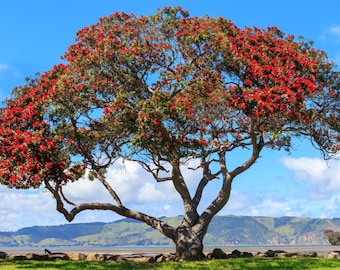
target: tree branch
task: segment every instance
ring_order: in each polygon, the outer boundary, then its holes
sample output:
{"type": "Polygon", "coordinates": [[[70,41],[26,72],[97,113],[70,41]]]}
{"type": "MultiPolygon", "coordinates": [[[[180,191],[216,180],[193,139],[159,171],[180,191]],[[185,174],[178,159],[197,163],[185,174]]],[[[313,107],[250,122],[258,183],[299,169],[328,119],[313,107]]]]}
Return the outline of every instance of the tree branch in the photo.
{"type": "Polygon", "coordinates": [[[174,158],[171,162],[172,168],[172,173],[171,175],[174,186],[176,190],[180,195],[183,201],[184,209],[184,217],[181,225],[190,226],[195,223],[196,223],[198,216],[197,210],[192,200],[187,186],[185,182],[181,173],[180,166],[180,162],[179,158],[174,158]]]}
{"type": "Polygon", "coordinates": [[[169,173],[169,169],[168,171],[163,165],[162,166],[158,160],[157,162],[153,156],[152,161],[153,165],[157,166],[154,168],[151,167],[148,163],[141,160],[130,159],[126,159],[128,160],[136,162],[140,164],[144,170],[152,174],[153,178],[158,182],[172,181],[172,179],[169,175],[169,177],[161,177],[159,176],[160,172],[164,172],[169,173]]]}
{"type": "Polygon", "coordinates": [[[145,223],[163,234],[167,237],[174,239],[175,237],[175,228],[156,218],[145,214],[141,212],[131,210],[127,208],[122,205],[117,206],[109,203],[92,202],[79,204],[71,203],[74,207],[71,211],[67,210],[64,205],[63,200],[68,203],[70,200],[65,200],[65,196],[60,194],[61,192],[61,185],[57,181],[54,188],[48,181],[44,181],[45,185],[47,189],[51,192],[56,200],[56,208],[58,212],[62,213],[69,222],[70,222],[74,219],[76,215],[83,211],[88,210],[107,210],[112,211],[122,216],[129,218],[135,219],[145,223]]]}
{"type": "Polygon", "coordinates": [[[259,135],[259,141],[257,141],[257,137],[255,132],[254,129],[255,124],[252,122],[249,128],[249,133],[251,137],[251,142],[253,151],[249,159],[240,166],[236,168],[232,171],[230,173],[231,177],[233,178],[240,174],[249,168],[255,163],[258,158],[261,151],[264,146],[265,145],[264,140],[262,135],[259,135]]]}
{"type": "Polygon", "coordinates": [[[222,186],[217,196],[205,210],[201,215],[197,226],[202,227],[198,230],[202,233],[205,234],[206,231],[210,222],[217,212],[221,210],[225,206],[229,199],[231,190],[231,184],[233,179],[231,174],[227,172],[226,159],[225,155],[227,151],[222,149],[218,154],[221,173],[223,178],[222,186]]]}
{"type": "Polygon", "coordinates": [[[112,197],[116,202],[118,206],[122,206],[121,200],[120,199],[118,195],[112,188],[109,183],[105,180],[105,178],[100,175],[97,171],[92,171],[95,173],[95,177],[99,180],[110,194],[112,197]]]}
{"type": "Polygon", "coordinates": [[[198,188],[197,186],[196,192],[193,198],[193,203],[197,208],[201,200],[203,192],[206,186],[209,182],[210,181],[217,178],[220,173],[220,171],[214,174],[211,174],[210,168],[210,164],[215,160],[212,160],[207,162],[204,157],[201,161],[201,166],[199,166],[203,168],[203,176],[199,183],[198,188]]]}

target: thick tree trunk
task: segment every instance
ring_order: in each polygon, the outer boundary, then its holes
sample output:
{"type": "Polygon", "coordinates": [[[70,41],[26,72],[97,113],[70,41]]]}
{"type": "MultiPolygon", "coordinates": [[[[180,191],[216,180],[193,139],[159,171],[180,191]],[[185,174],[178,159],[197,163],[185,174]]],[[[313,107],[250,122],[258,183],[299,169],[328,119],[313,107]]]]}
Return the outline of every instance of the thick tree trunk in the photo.
{"type": "Polygon", "coordinates": [[[181,226],[177,228],[176,232],[176,236],[174,240],[176,245],[176,258],[179,260],[200,260],[204,258],[203,249],[203,235],[200,235],[191,228],[189,227],[181,226]]]}

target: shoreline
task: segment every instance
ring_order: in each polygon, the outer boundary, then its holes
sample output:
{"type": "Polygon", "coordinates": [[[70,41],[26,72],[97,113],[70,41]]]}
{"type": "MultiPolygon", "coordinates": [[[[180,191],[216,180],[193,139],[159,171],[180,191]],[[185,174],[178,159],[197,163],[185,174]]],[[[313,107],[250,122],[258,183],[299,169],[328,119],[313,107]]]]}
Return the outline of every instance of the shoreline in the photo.
{"type": "MultiPolygon", "coordinates": [[[[175,252],[175,246],[113,246],[115,247],[26,247],[22,248],[14,247],[0,247],[0,251],[5,252],[8,254],[19,255],[31,253],[40,254],[45,254],[45,248],[46,248],[52,252],[65,253],[78,253],[87,254],[92,253],[107,254],[126,255],[135,254],[146,255],[169,254],[175,252]]],[[[336,250],[340,250],[340,246],[324,245],[281,245],[277,246],[207,246],[203,249],[205,254],[211,253],[213,249],[218,248],[222,249],[224,252],[229,253],[236,249],[242,252],[249,252],[255,254],[259,252],[265,252],[269,250],[282,250],[288,252],[315,252],[319,255],[323,255],[336,250]]]]}

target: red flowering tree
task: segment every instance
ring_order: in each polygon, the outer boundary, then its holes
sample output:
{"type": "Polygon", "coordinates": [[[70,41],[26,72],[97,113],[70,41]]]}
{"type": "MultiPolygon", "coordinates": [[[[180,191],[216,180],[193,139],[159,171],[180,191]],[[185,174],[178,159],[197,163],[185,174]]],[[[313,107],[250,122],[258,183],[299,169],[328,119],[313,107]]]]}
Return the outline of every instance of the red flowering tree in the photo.
{"type": "Polygon", "coordinates": [[[275,27],[266,29],[250,28],[240,29],[225,18],[191,17],[179,8],[166,8],[153,15],[140,17],[119,13],[101,19],[97,24],[84,28],[77,33],[77,42],[69,47],[63,58],[65,62],[15,90],[0,114],[0,181],[9,187],[26,188],[43,186],[52,193],[56,201],[56,208],[70,222],[79,213],[86,210],[108,210],[146,223],[174,241],[178,259],[197,259],[202,257],[204,236],[212,219],[227,203],[234,179],[253,165],[264,148],[290,150],[292,137],[308,137],[327,159],[339,151],[339,76],[323,51],[313,49],[310,43],[287,36],[275,27]],[[140,164],[156,182],[171,181],[183,202],[183,221],[178,227],[174,227],[155,217],[127,208],[111,184],[115,179],[107,179],[106,171],[115,161],[126,159],[140,164]],[[80,203],[71,201],[63,192],[68,182],[80,179],[85,173],[89,179],[99,181],[113,198],[113,202],[101,203],[96,202],[80,203]],[[182,172],[182,165],[192,159],[200,161],[197,170],[201,171],[196,190],[190,191],[182,172]],[[207,184],[218,186],[219,192],[202,212],[197,210],[207,184]],[[226,158],[230,152],[245,148],[244,161],[235,168],[229,168],[226,158]]]}

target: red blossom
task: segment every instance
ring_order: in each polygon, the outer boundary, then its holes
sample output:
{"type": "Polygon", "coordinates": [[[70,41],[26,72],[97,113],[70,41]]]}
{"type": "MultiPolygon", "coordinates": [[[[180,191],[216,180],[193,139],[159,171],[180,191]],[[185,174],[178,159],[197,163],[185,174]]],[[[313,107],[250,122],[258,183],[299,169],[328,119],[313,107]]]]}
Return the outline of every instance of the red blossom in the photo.
{"type": "Polygon", "coordinates": [[[205,18],[189,17],[179,9],[165,11],[146,17],[117,13],[101,19],[97,24],[84,28],[78,32],[76,43],[70,46],[64,56],[65,64],[60,64],[24,86],[14,90],[12,100],[8,100],[6,106],[0,113],[1,128],[0,133],[0,177],[4,183],[15,186],[37,186],[45,180],[65,181],[76,176],[66,172],[80,156],[91,167],[94,160],[116,160],[115,155],[134,155],[131,149],[166,159],[173,154],[200,157],[215,149],[232,149],[251,145],[250,138],[256,137],[255,142],[262,141],[269,147],[290,147],[285,133],[297,132],[312,138],[321,148],[332,152],[338,139],[331,130],[338,128],[338,112],[335,108],[338,97],[338,73],[332,71],[332,66],[323,52],[314,49],[305,41],[294,41],[293,36],[287,36],[276,27],[266,29],[252,28],[240,29],[229,20],[222,18],[205,18]],[[101,150],[106,158],[98,154],[101,150]],[[177,11],[184,16],[174,15],[177,11]]]}

